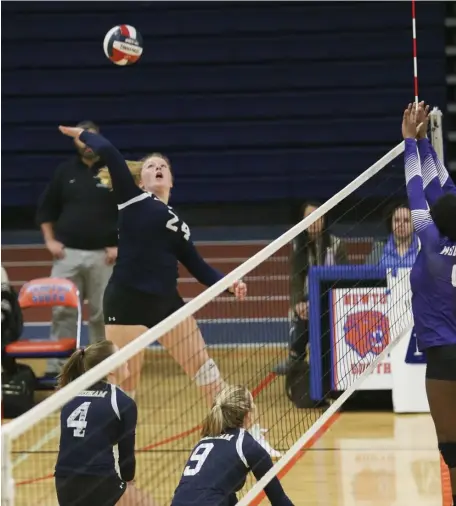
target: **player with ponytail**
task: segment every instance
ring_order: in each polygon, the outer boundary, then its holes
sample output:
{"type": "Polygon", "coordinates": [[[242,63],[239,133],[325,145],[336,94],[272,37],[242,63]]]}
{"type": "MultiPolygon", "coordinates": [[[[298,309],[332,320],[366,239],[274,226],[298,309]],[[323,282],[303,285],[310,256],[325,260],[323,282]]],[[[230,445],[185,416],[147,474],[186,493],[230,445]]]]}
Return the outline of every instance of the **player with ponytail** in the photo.
{"type": "MultiPolygon", "coordinates": [[[[230,506],[237,503],[236,493],[244,486],[248,473],[252,471],[256,479],[260,480],[273,466],[270,456],[248,431],[254,416],[255,407],[252,395],[245,386],[227,386],[216,396],[211,410],[204,420],[201,434],[202,438],[194,448],[185,466],[171,506],[230,506]]],[[[292,506],[277,477],[274,477],[264,489],[272,506],[292,506]]]]}
{"type": "MultiPolygon", "coordinates": [[[[59,451],[55,471],[55,479],[57,495],[60,506],[84,506],[88,505],[107,506],[155,506],[153,500],[135,486],[134,481],[136,464],[135,457],[135,434],[137,419],[137,408],[134,400],[128,396],[114,384],[128,377],[128,367],[126,363],[106,377],[78,395],[62,407],[60,419],[61,425],[59,451]],[[118,473],[116,469],[114,447],[118,447],[118,473]]],[[[59,389],[64,387],[110,356],[119,349],[110,341],[101,341],[82,349],[75,351],[66,363],[58,378],[59,389]]]]}
{"type": "MultiPolygon", "coordinates": [[[[126,162],[117,149],[106,139],[100,135],[76,128],[60,127],[61,133],[80,140],[102,159],[108,168],[100,174],[101,180],[113,189],[119,209],[119,235],[118,258],[104,295],[103,309],[106,328],[106,337],[122,348],[182,307],[184,303],[178,292],[178,262],[182,263],[199,282],[206,286],[212,286],[225,276],[212,267],[201,257],[192,241],[190,228],[168,204],[174,182],[170,161],[161,153],[153,153],[142,160],[141,167],[136,163],[126,162]]],[[[225,383],[215,362],[209,355],[204,339],[194,316],[190,316],[160,338],[160,343],[202,391],[211,405],[216,394],[224,387],[225,383]]],[[[143,350],[129,361],[130,377],[121,386],[133,397],[139,383],[144,357],[143,350]]],[[[265,439],[259,425],[252,426],[252,433],[272,456],[279,457],[280,453],[274,450],[265,439]]],[[[241,301],[246,297],[247,287],[242,281],[237,281],[228,291],[241,301]]]]}

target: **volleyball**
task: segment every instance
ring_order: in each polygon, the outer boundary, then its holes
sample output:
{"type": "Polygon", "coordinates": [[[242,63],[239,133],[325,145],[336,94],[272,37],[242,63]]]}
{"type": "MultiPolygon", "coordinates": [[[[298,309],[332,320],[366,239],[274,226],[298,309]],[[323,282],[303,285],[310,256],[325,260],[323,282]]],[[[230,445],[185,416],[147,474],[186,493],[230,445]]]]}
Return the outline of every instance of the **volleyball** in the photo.
{"type": "Polygon", "coordinates": [[[142,36],[132,25],[119,25],[112,28],[106,33],[103,44],[104,51],[107,58],[117,65],[131,65],[137,62],[141,57],[143,50],[142,36]]]}

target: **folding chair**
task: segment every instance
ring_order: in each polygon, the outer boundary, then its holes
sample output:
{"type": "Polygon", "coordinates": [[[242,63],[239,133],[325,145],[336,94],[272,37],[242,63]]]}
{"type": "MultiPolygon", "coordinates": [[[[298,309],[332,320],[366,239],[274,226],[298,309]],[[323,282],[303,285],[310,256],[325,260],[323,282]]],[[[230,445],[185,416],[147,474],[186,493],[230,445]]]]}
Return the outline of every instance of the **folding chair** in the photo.
{"type": "MultiPolygon", "coordinates": [[[[66,279],[49,277],[32,280],[24,285],[21,289],[18,298],[20,307],[24,310],[34,307],[53,307],[58,306],[71,307],[77,309],[77,332],[75,337],[68,336],[57,341],[32,339],[28,340],[22,339],[7,345],[5,351],[8,356],[19,359],[68,358],[80,345],[82,322],[82,311],[78,287],[71,281],[66,279]]],[[[37,389],[43,390],[53,388],[56,384],[55,379],[45,377],[37,378],[37,389]]]]}

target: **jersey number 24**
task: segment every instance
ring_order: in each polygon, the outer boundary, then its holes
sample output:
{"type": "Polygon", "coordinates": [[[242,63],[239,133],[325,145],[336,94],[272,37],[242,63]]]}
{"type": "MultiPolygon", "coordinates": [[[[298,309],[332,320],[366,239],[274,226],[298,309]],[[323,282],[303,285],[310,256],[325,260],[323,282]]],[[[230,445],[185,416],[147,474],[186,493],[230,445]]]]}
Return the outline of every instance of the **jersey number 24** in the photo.
{"type": "MultiPolygon", "coordinates": [[[[171,214],[172,218],[167,221],[166,226],[166,227],[176,233],[179,229],[179,227],[175,225],[178,224],[179,220],[178,216],[168,209],[169,214],[171,214]]],[[[190,229],[186,223],[184,222],[183,221],[180,228],[183,234],[184,238],[184,239],[188,241],[190,237],[190,229]]]]}

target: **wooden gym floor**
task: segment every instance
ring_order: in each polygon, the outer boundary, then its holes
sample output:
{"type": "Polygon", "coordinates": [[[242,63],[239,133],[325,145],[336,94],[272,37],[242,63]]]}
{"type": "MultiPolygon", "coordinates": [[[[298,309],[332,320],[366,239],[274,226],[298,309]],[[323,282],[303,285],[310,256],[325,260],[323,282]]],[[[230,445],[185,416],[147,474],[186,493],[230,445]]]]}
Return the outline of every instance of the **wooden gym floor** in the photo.
{"type": "MultiPolygon", "coordinates": [[[[442,498],[441,470],[432,421],[428,415],[395,416],[389,413],[371,414],[337,414],[285,470],[281,483],[295,505],[318,506],[447,506],[442,498]]],[[[165,352],[149,351],[138,394],[139,422],[137,433],[137,485],[148,491],[159,504],[168,505],[190,450],[198,440],[198,426],[206,411],[206,406],[195,388],[165,352]]],[[[246,383],[257,394],[256,401],[263,426],[270,429],[268,439],[278,449],[287,450],[318,417],[320,413],[316,410],[297,410],[292,408],[283,391],[283,378],[276,378],[269,374],[271,367],[285,352],[276,348],[215,350],[211,353],[217,361],[221,370],[230,382],[246,383]]],[[[12,460],[16,485],[16,506],[57,506],[52,475],[58,448],[58,414],[41,422],[15,442],[12,460]]],[[[255,480],[249,477],[244,492],[252,486],[255,480]]],[[[43,365],[35,362],[36,369],[43,365]]],[[[268,504],[266,499],[260,504],[268,504]]]]}

